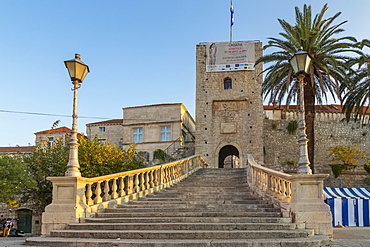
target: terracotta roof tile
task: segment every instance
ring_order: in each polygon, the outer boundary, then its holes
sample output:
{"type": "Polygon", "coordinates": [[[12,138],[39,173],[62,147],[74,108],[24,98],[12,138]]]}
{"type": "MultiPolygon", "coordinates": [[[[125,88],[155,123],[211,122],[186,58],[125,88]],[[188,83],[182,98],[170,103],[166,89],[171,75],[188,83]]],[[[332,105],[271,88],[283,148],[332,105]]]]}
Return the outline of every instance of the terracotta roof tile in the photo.
{"type": "Polygon", "coordinates": [[[17,146],[15,147],[0,147],[0,153],[30,153],[34,151],[34,147],[32,146],[17,146]]]}
{"type": "Polygon", "coordinates": [[[101,124],[121,124],[123,123],[123,119],[112,119],[110,120],[105,121],[90,123],[86,124],[86,125],[101,124]]]}
{"type": "Polygon", "coordinates": [[[59,128],[42,131],[34,133],[36,134],[43,133],[63,133],[63,132],[67,133],[71,133],[72,130],[66,127],[59,127],[59,128]]]}
{"type": "MultiPolygon", "coordinates": [[[[330,105],[315,105],[315,109],[316,111],[331,112],[342,112],[343,106],[341,105],[332,104],[330,105]]],[[[297,110],[298,105],[265,105],[263,106],[264,110],[297,110]]],[[[363,108],[363,112],[369,113],[370,115],[370,108],[364,107],[363,108]]]]}

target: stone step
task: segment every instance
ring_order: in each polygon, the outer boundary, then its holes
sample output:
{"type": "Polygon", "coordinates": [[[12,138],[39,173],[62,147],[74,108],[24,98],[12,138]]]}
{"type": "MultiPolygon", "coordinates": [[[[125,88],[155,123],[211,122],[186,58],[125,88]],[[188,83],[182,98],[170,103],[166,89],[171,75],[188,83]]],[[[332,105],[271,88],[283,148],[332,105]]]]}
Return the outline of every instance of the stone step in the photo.
{"type": "Polygon", "coordinates": [[[134,223],[113,223],[109,224],[103,223],[78,223],[69,225],[69,230],[87,230],[91,229],[100,230],[200,230],[225,230],[229,231],[234,230],[292,230],[302,227],[296,224],[290,223],[279,223],[281,224],[273,223],[185,223],[163,223],[165,222],[148,224],[146,223],[140,223],[136,222],[134,223]]]}
{"type": "Polygon", "coordinates": [[[247,186],[245,169],[201,169],[181,182],[160,192],[118,206],[96,214],[94,218],[81,218],[81,223],[69,225],[68,229],[51,231],[51,237],[33,238],[27,240],[27,244],[42,246],[85,247],[110,246],[161,247],[234,247],[244,246],[251,247],[291,247],[295,246],[310,247],[323,246],[328,244],[328,238],[320,236],[313,236],[313,229],[304,229],[305,225],[292,223],[292,218],[282,218],[281,210],[252,192],[247,186]]]}
{"type": "Polygon", "coordinates": [[[191,240],[185,239],[117,239],[102,239],[80,238],[70,238],[72,239],[64,238],[40,237],[33,237],[26,240],[26,243],[39,246],[68,247],[92,247],[105,246],[128,247],[309,247],[328,246],[330,242],[328,238],[321,236],[314,236],[307,238],[296,238],[284,239],[280,238],[272,239],[213,239],[210,240],[206,239],[195,239],[191,240]]]}
{"type": "Polygon", "coordinates": [[[180,223],[186,222],[195,223],[276,223],[274,224],[281,223],[292,223],[292,218],[272,217],[212,217],[161,217],[131,217],[109,218],[87,218],[81,219],[82,222],[89,223],[149,223],[171,223],[175,222],[180,223]]]}
{"type": "MultiPolygon", "coordinates": [[[[173,200],[171,201],[171,205],[184,205],[191,204],[189,205],[203,204],[207,204],[205,205],[212,204],[221,204],[219,203],[226,204],[267,204],[269,203],[265,200],[260,199],[246,200],[227,200],[220,198],[222,199],[211,199],[206,202],[202,200],[182,201],[184,200],[173,200]]],[[[127,204],[121,204],[124,205],[154,205],[168,204],[168,201],[163,201],[158,199],[154,200],[140,199],[136,201],[132,201],[127,204]]]]}
{"type": "Polygon", "coordinates": [[[109,213],[97,213],[97,217],[109,218],[130,217],[281,217],[281,212],[263,212],[259,211],[253,212],[231,212],[227,211],[211,212],[173,212],[138,212],[131,212],[109,213]]]}
{"type": "Polygon", "coordinates": [[[167,197],[174,198],[187,198],[185,199],[192,198],[200,198],[204,200],[218,198],[233,198],[241,200],[246,200],[255,199],[257,198],[253,195],[246,195],[245,193],[225,194],[216,193],[202,194],[194,194],[188,193],[184,194],[174,193],[160,193],[158,194],[149,196],[148,199],[151,198],[169,198],[167,197]]]}
{"type": "Polygon", "coordinates": [[[151,208],[159,209],[162,208],[167,210],[171,210],[175,208],[178,209],[194,209],[198,210],[213,209],[221,208],[225,209],[236,210],[247,210],[250,208],[274,208],[274,206],[270,204],[256,204],[258,203],[252,204],[204,204],[188,204],[182,203],[184,204],[157,204],[153,205],[149,204],[132,204],[120,205],[116,208],[118,209],[137,210],[143,210],[151,208]]]}
{"type": "Polygon", "coordinates": [[[247,205],[241,205],[240,207],[231,205],[216,205],[213,207],[204,205],[204,207],[178,207],[170,205],[164,205],[161,207],[123,207],[108,209],[105,210],[105,213],[112,213],[131,212],[135,210],[139,212],[166,212],[170,211],[175,212],[200,212],[198,211],[205,212],[222,212],[231,210],[235,212],[281,212],[281,210],[277,208],[273,208],[271,204],[265,207],[261,206],[254,205],[250,205],[246,204],[247,205]]]}
{"type": "Polygon", "coordinates": [[[56,230],[52,231],[50,236],[55,237],[80,238],[116,239],[118,238],[125,239],[247,239],[257,239],[294,238],[305,238],[313,235],[313,230],[308,229],[296,230],[234,230],[230,231],[214,230],[209,231],[205,230],[128,230],[94,230],[91,229],[87,230],[56,230]]]}

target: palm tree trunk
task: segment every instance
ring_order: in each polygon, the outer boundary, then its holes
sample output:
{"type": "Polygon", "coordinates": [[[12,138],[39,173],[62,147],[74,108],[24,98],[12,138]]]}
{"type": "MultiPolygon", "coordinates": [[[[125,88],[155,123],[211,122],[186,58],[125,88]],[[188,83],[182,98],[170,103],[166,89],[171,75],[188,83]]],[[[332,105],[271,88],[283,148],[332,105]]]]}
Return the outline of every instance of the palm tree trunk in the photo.
{"type": "Polygon", "coordinates": [[[310,163],[310,167],[312,171],[312,173],[315,173],[314,168],[314,154],[315,144],[314,131],[315,109],[315,96],[313,88],[307,83],[304,87],[304,97],[305,111],[306,131],[307,137],[309,141],[308,144],[308,155],[310,163]]]}

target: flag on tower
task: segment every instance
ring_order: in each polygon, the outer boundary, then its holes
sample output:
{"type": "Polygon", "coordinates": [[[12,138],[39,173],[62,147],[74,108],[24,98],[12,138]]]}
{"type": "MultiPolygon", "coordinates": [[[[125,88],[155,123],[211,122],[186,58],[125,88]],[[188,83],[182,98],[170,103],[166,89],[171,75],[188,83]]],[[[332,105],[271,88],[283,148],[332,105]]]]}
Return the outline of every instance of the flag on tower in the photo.
{"type": "Polygon", "coordinates": [[[230,30],[230,42],[232,42],[232,27],[234,24],[234,9],[233,5],[232,0],[230,0],[230,11],[231,15],[230,30]]]}
{"type": "Polygon", "coordinates": [[[231,20],[230,26],[233,26],[234,24],[234,9],[233,5],[232,0],[230,2],[230,6],[231,20]]]}

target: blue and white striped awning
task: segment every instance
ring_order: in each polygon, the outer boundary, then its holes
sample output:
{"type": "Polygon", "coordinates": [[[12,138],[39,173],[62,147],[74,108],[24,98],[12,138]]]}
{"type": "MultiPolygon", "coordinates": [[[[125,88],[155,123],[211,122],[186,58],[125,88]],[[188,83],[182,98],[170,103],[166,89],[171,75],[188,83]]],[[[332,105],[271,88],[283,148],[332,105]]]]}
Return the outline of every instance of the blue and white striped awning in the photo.
{"type": "Polygon", "coordinates": [[[358,227],[370,226],[370,190],[366,188],[336,188],[324,187],[324,194],[327,204],[330,206],[330,210],[332,214],[332,222],[333,226],[339,225],[348,226],[360,226],[358,227]]]}
{"type": "Polygon", "coordinates": [[[325,199],[332,198],[353,198],[370,199],[370,190],[366,188],[338,188],[324,187],[324,195],[325,199]]]}

